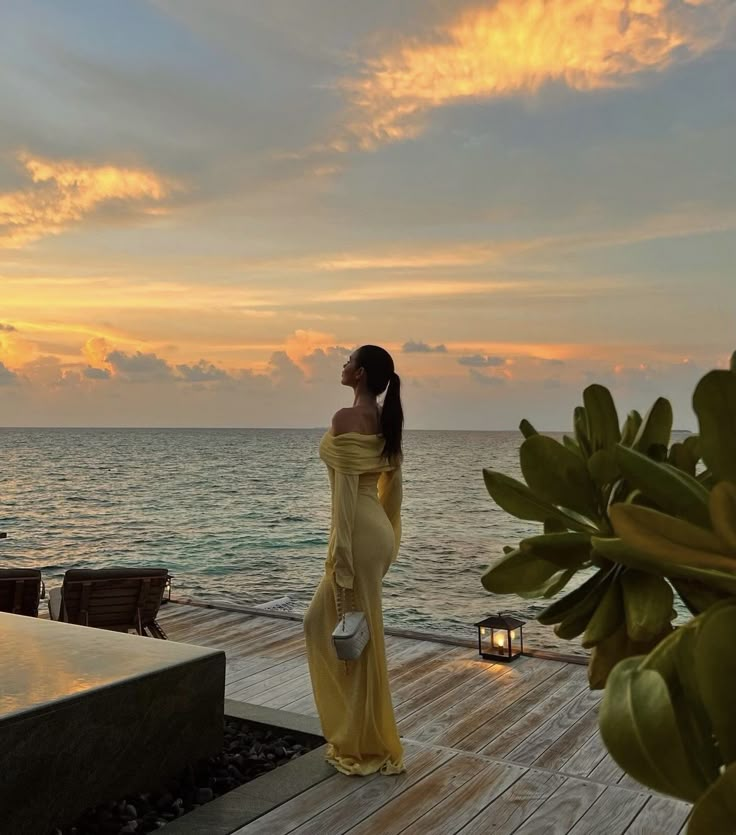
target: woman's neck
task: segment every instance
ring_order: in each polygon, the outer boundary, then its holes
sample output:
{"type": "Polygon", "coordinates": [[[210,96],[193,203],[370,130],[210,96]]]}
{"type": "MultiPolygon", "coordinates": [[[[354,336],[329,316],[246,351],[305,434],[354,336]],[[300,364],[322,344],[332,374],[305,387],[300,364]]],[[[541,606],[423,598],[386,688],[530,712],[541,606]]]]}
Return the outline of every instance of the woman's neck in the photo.
{"type": "Polygon", "coordinates": [[[377,409],[377,401],[375,396],[365,392],[356,392],[353,406],[356,407],[361,406],[367,408],[377,409]]]}

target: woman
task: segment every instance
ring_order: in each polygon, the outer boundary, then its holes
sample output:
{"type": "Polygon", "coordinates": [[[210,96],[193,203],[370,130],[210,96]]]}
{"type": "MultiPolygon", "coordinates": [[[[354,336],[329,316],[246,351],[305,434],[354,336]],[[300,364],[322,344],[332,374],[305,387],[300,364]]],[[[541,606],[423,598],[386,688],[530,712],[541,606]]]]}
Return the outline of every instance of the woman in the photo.
{"type": "Polygon", "coordinates": [[[354,406],[337,411],[320,445],[320,454],[327,466],[332,494],[332,522],[325,573],[304,619],[309,665],[315,699],[327,745],[327,759],[340,773],[364,775],[373,773],[396,774],[404,771],[403,752],[395,722],[386,665],[381,598],[383,577],[397,556],[400,537],[401,473],[403,413],[400,396],[400,382],[390,355],[381,347],[365,345],[352,354],[343,369],[341,383],[354,389],[354,406]],[[337,659],[331,636],[338,619],[338,604],[341,611],[363,611],[369,623],[370,639],[358,660],[346,662],[337,659]],[[385,392],[381,407],[376,399],[385,392]]]}

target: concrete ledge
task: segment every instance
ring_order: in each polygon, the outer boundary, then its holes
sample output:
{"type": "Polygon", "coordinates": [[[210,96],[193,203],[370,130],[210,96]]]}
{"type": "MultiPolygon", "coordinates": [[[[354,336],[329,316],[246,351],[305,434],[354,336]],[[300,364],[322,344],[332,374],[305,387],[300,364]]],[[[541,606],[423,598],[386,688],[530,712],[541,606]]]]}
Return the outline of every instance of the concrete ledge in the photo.
{"type": "Polygon", "coordinates": [[[225,698],[225,716],[239,719],[249,722],[279,728],[322,738],[322,732],[319,720],[315,717],[307,716],[291,712],[238,701],[225,698]]]}
{"type": "MultiPolygon", "coordinates": [[[[325,760],[326,746],[322,746],[288,763],[261,776],[193,811],[164,827],[167,835],[228,835],[337,773],[325,760]]],[[[225,715],[257,724],[267,725],[288,731],[321,736],[318,720],[289,712],[249,704],[227,699],[225,703],[225,715]]]]}
{"type": "Polygon", "coordinates": [[[3,671],[0,687],[0,788],[1,832],[16,835],[37,835],[74,820],[81,812],[111,797],[144,790],[155,780],[174,775],[192,761],[222,749],[225,672],[224,652],[86,627],[0,613],[0,667],[3,671]]]}

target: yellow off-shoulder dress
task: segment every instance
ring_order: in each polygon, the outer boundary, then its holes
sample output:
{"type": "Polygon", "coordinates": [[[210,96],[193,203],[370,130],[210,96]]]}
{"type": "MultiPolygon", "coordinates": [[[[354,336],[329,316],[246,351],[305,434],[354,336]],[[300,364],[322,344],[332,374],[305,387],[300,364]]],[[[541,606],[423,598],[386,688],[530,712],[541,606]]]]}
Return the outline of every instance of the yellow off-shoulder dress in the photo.
{"type": "Polygon", "coordinates": [[[382,579],[397,556],[401,533],[400,515],[402,496],[401,468],[381,457],[384,443],[382,436],[350,433],[335,436],[328,432],[320,443],[320,455],[327,466],[332,495],[332,521],[325,572],[305,617],[304,621],[309,666],[314,695],[324,735],[328,743],[327,760],[339,771],[347,774],[366,775],[379,771],[386,775],[404,772],[402,747],[396,725],[390,693],[384,642],[382,606],[382,579]],[[337,658],[332,642],[332,632],[337,622],[337,587],[352,589],[357,609],[364,611],[370,627],[370,640],[359,658],[346,664],[337,658]]]}

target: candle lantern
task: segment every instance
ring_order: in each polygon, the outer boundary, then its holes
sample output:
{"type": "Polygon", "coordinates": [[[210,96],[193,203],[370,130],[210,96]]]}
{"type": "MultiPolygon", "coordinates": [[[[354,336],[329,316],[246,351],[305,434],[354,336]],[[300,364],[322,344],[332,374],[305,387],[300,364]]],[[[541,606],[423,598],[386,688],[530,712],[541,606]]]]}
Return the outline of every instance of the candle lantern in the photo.
{"type": "Polygon", "coordinates": [[[523,652],[523,628],[524,622],[514,617],[502,615],[488,617],[477,623],[479,653],[483,659],[507,662],[518,658],[523,652]]]}

